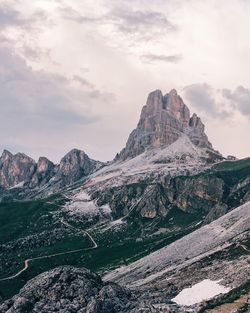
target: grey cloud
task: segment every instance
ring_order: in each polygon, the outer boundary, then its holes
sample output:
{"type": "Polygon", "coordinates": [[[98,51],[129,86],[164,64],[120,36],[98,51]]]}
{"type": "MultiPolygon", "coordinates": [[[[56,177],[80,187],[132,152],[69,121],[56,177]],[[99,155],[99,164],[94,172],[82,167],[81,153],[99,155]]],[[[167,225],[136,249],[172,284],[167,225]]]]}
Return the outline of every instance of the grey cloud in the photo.
{"type": "Polygon", "coordinates": [[[167,18],[163,13],[154,11],[146,11],[132,10],[128,10],[124,8],[114,9],[116,10],[111,11],[110,15],[110,19],[114,21],[115,24],[121,32],[126,33],[136,33],[144,31],[151,31],[156,29],[165,29],[171,31],[175,30],[176,28],[167,18]]]}
{"type": "Polygon", "coordinates": [[[222,92],[224,97],[231,101],[232,105],[244,115],[250,115],[250,90],[242,86],[238,86],[233,93],[231,90],[227,89],[223,89],[223,91],[222,92]]]}
{"type": "Polygon", "coordinates": [[[192,106],[196,109],[210,115],[211,116],[215,118],[224,119],[230,117],[232,113],[222,109],[221,108],[220,102],[219,104],[214,97],[213,93],[213,89],[210,85],[203,83],[205,84],[194,84],[187,86],[184,88],[185,96],[189,101],[192,106]]]}
{"type": "Polygon", "coordinates": [[[103,20],[103,17],[95,17],[87,16],[83,15],[72,7],[68,6],[69,7],[61,7],[59,10],[62,17],[62,18],[78,23],[90,23],[94,22],[97,23],[103,20]]]}
{"type": "Polygon", "coordinates": [[[0,27],[3,28],[10,26],[17,25],[22,25],[26,24],[27,20],[23,19],[18,11],[4,4],[0,4],[0,27]]]}
{"type": "Polygon", "coordinates": [[[127,36],[134,37],[141,40],[152,40],[156,37],[162,36],[162,31],[174,31],[178,28],[168,20],[168,19],[163,13],[155,11],[139,10],[128,9],[128,8],[124,6],[116,7],[110,8],[109,12],[99,16],[95,15],[85,15],[76,10],[72,7],[64,7],[60,9],[60,11],[62,18],[73,21],[77,23],[83,23],[87,24],[90,23],[104,25],[110,25],[113,27],[114,31],[119,32],[127,36]]]}
{"type": "Polygon", "coordinates": [[[32,28],[36,23],[40,22],[44,23],[46,21],[47,17],[47,16],[44,11],[40,10],[38,10],[34,12],[28,16],[24,16],[10,5],[7,2],[0,4],[0,29],[3,30],[9,27],[15,27],[32,28]]]}
{"type": "Polygon", "coordinates": [[[110,100],[111,95],[102,92],[91,87],[86,89],[70,87],[70,80],[59,75],[55,75],[41,71],[34,71],[28,67],[23,59],[13,54],[10,49],[0,47],[0,124],[0,128],[5,129],[5,133],[14,133],[14,129],[28,132],[36,131],[34,132],[62,129],[95,122],[99,117],[95,114],[91,113],[91,106],[110,100]]]}
{"type": "Polygon", "coordinates": [[[79,83],[83,86],[87,87],[91,89],[94,89],[94,85],[84,78],[78,75],[74,75],[73,78],[73,80],[79,83]]]}
{"type": "Polygon", "coordinates": [[[180,55],[163,55],[149,54],[145,54],[141,56],[141,60],[144,62],[149,62],[147,63],[156,62],[160,62],[173,63],[177,63],[181,61],[182,60],[182,56],[180,55]]]}

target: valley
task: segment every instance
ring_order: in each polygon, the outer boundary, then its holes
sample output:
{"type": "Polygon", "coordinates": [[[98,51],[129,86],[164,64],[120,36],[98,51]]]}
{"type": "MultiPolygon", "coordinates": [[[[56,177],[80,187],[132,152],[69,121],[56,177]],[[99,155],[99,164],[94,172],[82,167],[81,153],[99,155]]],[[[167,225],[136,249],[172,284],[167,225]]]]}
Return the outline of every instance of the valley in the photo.
{"type": "Polygon", "coordinates": [[[182,313],[186,312],[199,313],[243,299],[241,305],[249,308],[245,295],[249,292],[250,261],[249,257],[250,243],[250,158],[240,160],[227,159],[214,149],[205,133],[204,125],[196,114],[190,115],[190,111],[174,89],[164,96],[161,91],[157,90],[149,94],[136,128],[130,135],[125,147],[111,162],[103,163],[89,158],[85,152],[73,149],[56,165],[41,157],[37,163],[23,154],[11,154],[5,150],[0,159],[0,174],[2,184],[0,190],[0,312],[6,313],[37,312],[81,312],[85,313],[114,312],[134,313],[161,312],[182,313]],[[202,296],[194,293],[193,302],[188,302],[185,293],[204,285],[202,296]],[[215,289],[206,295],[205,289],[215,289]],[[101,311],[100,307],[111,311],[101,311]]]}

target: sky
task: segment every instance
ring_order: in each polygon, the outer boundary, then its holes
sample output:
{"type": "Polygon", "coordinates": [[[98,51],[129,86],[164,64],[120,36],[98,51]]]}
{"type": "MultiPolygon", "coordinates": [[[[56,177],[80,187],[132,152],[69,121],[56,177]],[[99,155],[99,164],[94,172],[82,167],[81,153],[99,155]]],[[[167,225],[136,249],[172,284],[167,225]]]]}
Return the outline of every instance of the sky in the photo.
{"type": "Polygon", "coordinates": [[[111,160],[124,146],[130,132],[136,127],[142,107],[146,101],[148,93],[156,89],[161,89],[164,94],[174,87],[192,111],[199,115],[206,126],[206,132],[215,149],[219,150],[223,155],[234,155],[240,158],[250,156],[250,77],[249,73],[250,61],[250,42],[249,38],[250,20],[250,1],[245,0],[86,0],[0,0],[0,151],[7,149],[14,153],[19,151],[27,154],[37,160],[39,156],[45,156],[57,163],[70,149],[77,148],[83,150],[92,158],[104,161],[111,160]]]}

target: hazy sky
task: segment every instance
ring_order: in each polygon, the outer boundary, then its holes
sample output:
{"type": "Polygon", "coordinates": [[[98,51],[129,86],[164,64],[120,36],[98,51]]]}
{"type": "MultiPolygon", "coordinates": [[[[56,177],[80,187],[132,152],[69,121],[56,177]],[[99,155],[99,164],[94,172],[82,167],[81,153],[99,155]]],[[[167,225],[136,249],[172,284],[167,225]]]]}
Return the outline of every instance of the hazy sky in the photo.
{"type": "Polygon", "coordinates": [[[41,155],[46,156],[56,162],[73,147],[86,151],[93,159],[110,160],[124,146],[128,136],[137,123],[141,109],[150,91],[160,89],[165,93],[173,88],[177,90],[191,110],[201,116],[210,140],[216,148],[226,155],[231,154],[241,157],[250,156],[250,73],[250,42],[249,38],[250,20],[250,1],[246,0],[46,0],[0,0],[0,150],[7,149],[13,152],[22,151],[36,159],[41,155]]]}

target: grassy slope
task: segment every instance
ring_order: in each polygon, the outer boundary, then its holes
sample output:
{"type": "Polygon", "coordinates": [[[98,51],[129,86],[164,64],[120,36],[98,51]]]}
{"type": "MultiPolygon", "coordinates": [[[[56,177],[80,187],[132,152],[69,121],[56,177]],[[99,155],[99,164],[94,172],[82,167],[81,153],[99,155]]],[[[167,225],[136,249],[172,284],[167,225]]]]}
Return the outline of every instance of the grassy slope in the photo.
{"type": "MultiPolygon", "coordinates": [[[[176,240],[186,234],[190,232],[196,227],[193,219],[187,219],[185,213],[181,212],[175,216],[179,226],[173,225],[161,225],[168,228],[168,231],[152,236],[145,236],[141,233],[141,229],[150,225],[148,219],[142,220],[135,216],[131,216],[129,221],[120,227],[108,229],[105,224],[102,229],[98,227],[94,227],[89,231],[99,245],[96,250],[85,251],[39,260],[32,261],[28,270],[16,278],[9,281],[0,281],[0,296],[4,299],[11,297],[30,279],[42,272],[49,270],[57,266],[66,265],[71,265],[79,267],[86,267],[92,270],[101,272],[119,265],[127,264],[156,250],[176,240]],[[139,236],[141,240],[136,240],[139,236]]],[[[51,217],[51,212],[58,210],[58,205],[62,205],[64,200],[57,196],[52,199],[22,202],[17,202],[4,204],[0,204],[0,219],[1,217],[0,229],[1,237],[0,244],[15,240],[32,235],[38,235],[37,243],[39,241],[40,234],[44,232],[51,233],[55,227],[59,227],[60,223],[55,224],[55,222],[51,217]]],[[[28,247],[28,249],[13,250],[11,255],[13,266],[8,267],[3,267],[0,278],[14,274],[23,268],[23,261],[27,258],[46,255],[81,248],[88,247],[92,244],[82,234],[76,233],[72,238],[63,234],[63,239],[60,238],[51,242],[51,244],[35,244],[28,247]]],[[[80,229],[84,229],[84,224],[80,229]]]]}
{"type": "MultiPolygon", "coordinates": [[[[29,269],[19,277],[13,280],[5,282],[0,282],[0,296],[7,298],[15,294],[26,281],[42,272],[58,266],[68,264],[80,267],[86,267],[96,271],[104,271],[111,267],[128,263],[146,255],[174,241],[198,227],[200,227],[195,224],[201,220],[201,216],[193,216],[180,211],[174,211],[169,214],[174,218],[175,224],[167,224],[160,220],[154,220],[153,223],[169,230],[154,236],[143,236],[142,229],[150,228],[152,222],[147,219],[139,219],[136,214],[131,216],[128,220],[126,225],[111,231],[97,228],[92,228],[90,232],[98,243],[98,249],[90,251],[81,252],[32,262],[29,269]]],[[[0,204],[0,244],[21,238],[29,235],[38,234],[44,231],[51,232],[56,227],[50,213],[55,211],[66,201],[58,195],[45,200],[41,200],[0,204]]],[[[17,257],[13,250],[13,257],[22,261],[27,257],[47,254],[76,249],[84,246],[88,247],[89,242],[77,233],[75,236],[68,237],[65,235],[62,240],[53,241],[51,245],[45,245],[32,247],[27,251],[17,257]]],[[[250,176],[250,159],[244,160],[229,162],[224,162],[214,166],[212,169],[198,175],[214,175],[222,178],[230,187],[240,180],[250,176]]],[[[11,273],[15,273],[22,268],[22,263],[18,263],[11,273]]],[[[7,276],[1,273],[1,277],[7,276]]]]}

